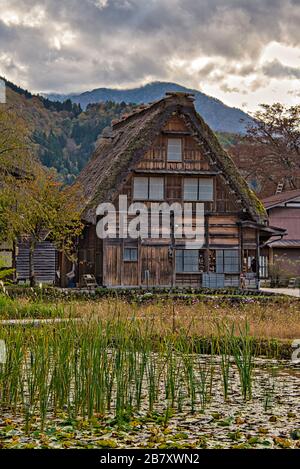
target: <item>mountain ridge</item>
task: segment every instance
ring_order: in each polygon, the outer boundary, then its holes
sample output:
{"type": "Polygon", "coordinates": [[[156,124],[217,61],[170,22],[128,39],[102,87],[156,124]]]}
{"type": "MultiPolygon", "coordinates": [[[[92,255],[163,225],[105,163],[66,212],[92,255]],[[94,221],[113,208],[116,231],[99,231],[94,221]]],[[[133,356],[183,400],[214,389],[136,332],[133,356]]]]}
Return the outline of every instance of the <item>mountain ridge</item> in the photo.
{"type": "Polygon", "coordinates": [[[94,103],[112,101],[118,103],[125,102],[126,104],[133,103],[138,104],[151,102],[163,97],[167,91],[179,91],[193,93],[195,97],[195,106],[197,111],[214,131],[221,132],[227,132],[233,134],[244,134],[248,125],[253,123],[253,118],[240,109],[235,107],[228,106],[218,99],[207,95],[200,91],[170,82],[164,82],[156,81],[140,87],[125,89],[110,88],[104,87],[95,89],[81,93],[57,94],[45,94],[48,100],[62,101],[69,99],[74,103],[80,104],[83,110],[90,104],[94,103]]]}

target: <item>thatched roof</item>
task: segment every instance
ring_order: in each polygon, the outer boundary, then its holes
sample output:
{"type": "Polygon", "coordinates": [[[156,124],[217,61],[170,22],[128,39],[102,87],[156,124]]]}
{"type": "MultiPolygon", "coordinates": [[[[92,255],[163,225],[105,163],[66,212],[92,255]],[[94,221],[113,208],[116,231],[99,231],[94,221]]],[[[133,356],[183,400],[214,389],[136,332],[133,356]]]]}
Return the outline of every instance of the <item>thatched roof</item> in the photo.
{"type": "Polygon", "coordinates": [[[188,93],[168,93],[166,97],[148,105],[136,108],[132,114],[124,116],[118,121],[113,123],[111,132],[106,131],[91,159],[78,178],[78,182],[83,191],[85,203],[83,210],[83,220],[90,223],[96,223],[96,208],[100,202],[110,202],[116,194],[136,163],[146,152],[160,133],[162,128],[168,119],[175,113],[181,115],[193,136],[201,145],[203,150],[211,165],[218,171],[223,173],[232,190],[242,202],[242,206],[251,220],[261,223],[265,223],[267,217],[264,207],[241,176],[229,155],[223,150],[215,135],[196,111],[193,104],[193,99],[188,93]]]}

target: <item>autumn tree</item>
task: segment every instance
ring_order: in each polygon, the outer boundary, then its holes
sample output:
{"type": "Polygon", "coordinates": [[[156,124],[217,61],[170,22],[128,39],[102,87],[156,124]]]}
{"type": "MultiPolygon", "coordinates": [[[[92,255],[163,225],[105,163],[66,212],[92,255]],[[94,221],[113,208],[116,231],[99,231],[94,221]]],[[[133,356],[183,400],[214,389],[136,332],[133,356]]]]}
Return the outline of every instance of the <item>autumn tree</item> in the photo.
{"type": "Polygon", "coordinates": [[[24,186],[21,189],[23,196],[20,200],[16,217],[23,219],[22,228],[22,235],[28,239],[29,245],[29,274],[31,287],[35,284],[34,260],[34,254],[37,244],[47,238],[51,240],[57,249],[62,252],[71,260],[75,260],[76,256],[75,245],[77,238],[81,232],[83,227],[80,217],[80,191],[76,185],[70,186],[65,186],[58,180],[55,172],[44,168],[39,165],[35,167],[31,178],[24,182],[24,186]]]}
{"type": "Polygon", "coordinates": [[[1,187],[7,178],[11,181],[11,177],[20,176],[29,171],[33,158],[32,145],[30,141],[30,135],[29,131],[21,117],[17,115],[16,111],[5,104],[0,104],[0,167],[1,187]]]}
{"type": "Polygon", "coordinates": [[[7,241],[14,240],[21,231],[22,220],[15,216],[18,204],[19,190],[23,180],[28,177],[34,159],[30,151],[30,143],[29,134],[23,120],[19,117],[13,109],[4,104],[0,104],[0,241],[7,241]]]}
{"type": "Polygon", "coordinates": [[[34,263],[34,254],[37,243],[49,237],[59,251],[63,251],[69,259],[74,258],[74,242],[82,229],[80,218],[80,192],[76,186],[66,187],[58,180],[56,172],[43,167],[34,157],[34,150],[26,126],[13,110],[4,105],[0,105],[0,241],[16,241],[21,237],[26,237],[29,243],[29,260],[30,282],[33,286],[35,282],[34,263]]]}
{"type": "Polygon", "coordinates": [[[300,105],[287,108],[278,102],[272,105],[262,104],[259,111],[254,114],[254,118],[253,125],[249,126],[246,134],[237,145],[231,147],[230,152],[233,158],[247,180],[252,183],[256,181],[258,186],[257,191],[264,195],[272,195],[275,191],[278,183],[282,182],[285,190],[292,190],[300,187],[300,105]]]}

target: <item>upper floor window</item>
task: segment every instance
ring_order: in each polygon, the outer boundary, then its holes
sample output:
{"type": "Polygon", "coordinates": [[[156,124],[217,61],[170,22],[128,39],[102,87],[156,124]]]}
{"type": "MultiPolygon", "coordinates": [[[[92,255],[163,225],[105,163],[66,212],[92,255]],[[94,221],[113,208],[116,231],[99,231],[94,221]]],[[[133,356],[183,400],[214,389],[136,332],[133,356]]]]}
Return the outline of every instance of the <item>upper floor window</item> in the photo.
{"type": "Polygon", "coordinates": [[[168,140],[167,153],[167,161],[174,162],[181,162],[182,160],[182,139],[180,138],[169,138],[168,140]]]}
{"type": "Polygon", "coordinates": [[[164,196],[164,179],[161,177],[135,177],[134,180],[133,195],[134,199],[139,200],[163,200],[164,196]]]}
{"type": "Polygon", "coordinates": [[[184,178],[184,200],[193,201],[213,201],[213,178],[184,178]]]}

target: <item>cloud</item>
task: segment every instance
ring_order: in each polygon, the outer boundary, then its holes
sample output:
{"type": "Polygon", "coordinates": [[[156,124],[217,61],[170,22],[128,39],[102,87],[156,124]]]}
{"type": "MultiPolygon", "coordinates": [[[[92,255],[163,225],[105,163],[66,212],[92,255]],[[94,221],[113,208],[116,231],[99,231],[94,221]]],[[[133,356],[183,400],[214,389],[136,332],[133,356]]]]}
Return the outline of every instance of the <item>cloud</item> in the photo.
{"type": "Polygon", "coordinates": [[[236,93],[240,92],[239,88],[235,87],[231,87],[226,83],[224,83],[220,85],[220,89],[226,93],[236,93]]]}
{"type": "Polygon", "coordinates": [[[169,0],[1,0],[0,17],[0,40],[1,44],[0,73],[34,91],[80,91],[101,86],[133,86],[152,80],[171,80],[195,87],[215,87],[227,95],[255,91],[266,86],[266,77],[280,80],[284,77],[298,79],[299,71],[292,66],[286,66],[274,58],[262,64],[260,60],[264,49],[272,41],[299,48],[300,36],[300,2],[296,0],[169,0]],[[195,68],[193,64],[199,60],[205,59],[203,64],[195,68]]]}
{"type": "Polygon", "coordinates": [[[270,76],[268,77],[275,78],[300,79],[300,68],[298,67],[293,67],[282,64],[279,60],[275,59],[274,60],[264,65],[262,69],[265,75],[270,76]]]}

